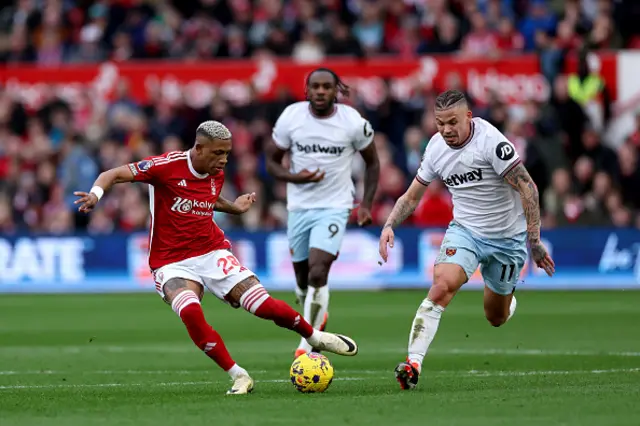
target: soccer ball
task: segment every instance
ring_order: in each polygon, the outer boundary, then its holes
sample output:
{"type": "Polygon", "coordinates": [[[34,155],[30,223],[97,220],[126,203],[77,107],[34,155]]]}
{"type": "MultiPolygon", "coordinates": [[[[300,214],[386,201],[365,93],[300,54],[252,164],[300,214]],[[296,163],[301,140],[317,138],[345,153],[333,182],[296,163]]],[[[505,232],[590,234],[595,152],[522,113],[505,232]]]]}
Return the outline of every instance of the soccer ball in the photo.
{"type": "Polygon", "coordinates": [[[334,370],[332,365],[328,358],[318,353],[313,352],[301,355],[295,359],[291,366],[290,373],[291,382],[297,390],[303,393],[320,393],[326,391],[333,379],[334,374],[334,370]]]}

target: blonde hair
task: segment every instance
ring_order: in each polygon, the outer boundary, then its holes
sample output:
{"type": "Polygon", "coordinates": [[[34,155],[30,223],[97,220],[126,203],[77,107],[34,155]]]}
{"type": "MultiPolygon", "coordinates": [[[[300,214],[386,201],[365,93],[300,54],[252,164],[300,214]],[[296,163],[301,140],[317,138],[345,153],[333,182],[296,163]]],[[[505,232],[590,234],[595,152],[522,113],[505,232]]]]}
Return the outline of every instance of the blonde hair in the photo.
{"type": "Polygon", "coordinates": [[[200,124],[196,130],[196,134],[200,134],[209,138],[210,139],[228,140],[232,138],[232,135],[228,128],[220,122],[212,120],[208,120],[200,124]]]}

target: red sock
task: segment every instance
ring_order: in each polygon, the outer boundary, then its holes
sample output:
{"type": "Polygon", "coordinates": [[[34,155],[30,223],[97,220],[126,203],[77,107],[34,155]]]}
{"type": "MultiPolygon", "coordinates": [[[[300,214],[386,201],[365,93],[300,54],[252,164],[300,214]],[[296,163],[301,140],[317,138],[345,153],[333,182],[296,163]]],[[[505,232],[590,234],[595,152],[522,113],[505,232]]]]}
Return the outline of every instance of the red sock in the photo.
{"type": "Polygon", "coordinates": [[[199,300],[193,291],[184,291],[177,296],[172,303],[172,308],[180,317],[185,325],[190,336],[194,343],[226,372],[236,364],[230,355],[220,335],[207,323],[199,300]]]}
{"type": "Polygon", "coordinates": [[[304,318],[289,305],[285,302],[271,297],[265,289],[260,284],[249,289],[242,296],[240,300],[241,306],[248,311],[261,318],[273,321],[276,325],[296,332],[306,339],[313,334],[314,329],[304,318]]]}

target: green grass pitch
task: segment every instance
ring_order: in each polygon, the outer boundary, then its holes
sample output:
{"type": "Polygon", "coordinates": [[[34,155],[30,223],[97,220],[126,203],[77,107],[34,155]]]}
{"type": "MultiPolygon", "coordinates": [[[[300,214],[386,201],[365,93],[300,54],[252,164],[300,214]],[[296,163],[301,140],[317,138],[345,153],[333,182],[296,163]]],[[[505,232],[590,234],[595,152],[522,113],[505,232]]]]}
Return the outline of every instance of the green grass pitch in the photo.
{"type": "MultiPolygon", "coordinates": [[[[410,325],[424,291],[368,292],[333,292],[329,328],[353,336],[360,344],[360,353],[352,359],[328,354],[337,372],[333,384],[325,394],[299,394],[288,381],[288,372],[298,340],[296,335],[238,310],[232,310],[208,294],[203,305],[208,319],[222,335],[236,361],[249,370],[257,381],[254,393],[247,396],[225,396],[230,379],[191,344],[179,318],[154,294],[94,295],[25,295],[0,297],[0,426],[151,425],[375,425],[572,426],[640,424],[640,292],[518,292],[518,309],[513,319],[501,328],[492,328],[484,318],[481,292],[462,292],[444,313],[438,335],[426,360],[418,390],[402,393],[393,378],[393,367],[404,358],[410,325]]],[[[292,303],[292,293],[274,294],[292,303]]]]}

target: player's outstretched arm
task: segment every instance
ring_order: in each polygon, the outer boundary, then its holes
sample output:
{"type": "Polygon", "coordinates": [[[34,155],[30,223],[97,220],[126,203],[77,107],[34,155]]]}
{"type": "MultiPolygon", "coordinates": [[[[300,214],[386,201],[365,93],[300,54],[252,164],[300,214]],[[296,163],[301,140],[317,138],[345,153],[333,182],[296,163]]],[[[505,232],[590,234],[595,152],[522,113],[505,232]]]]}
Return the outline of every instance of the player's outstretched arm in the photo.
{"type": "Polygon", "coordinates": [[[214,206],[214,211],[222,212],[230,214],[239,215],[245,213],[251,206],[256,200],[256,194],[254,193],[240,195],[234,202],[227,200],[220,195],[214,206]]]}
{"type": "Polygon", "coordinates": [[[364,193],[362,202],[360,207],[358,210],[358,225],[363,226],[370,224],[372,220],[371,210],[379,181],[380,169],[379,161],[377,151],[374,143],[370,143],[366,148],[360,151],[360,153],[365,163],[366,168],[365,172],[364,193]]]}
{"type": "Polygon", "coordinates": [[[415,211],[426,190],[427,186],[419,181],[418,179],[414,179],[407,190],[396,202],[384,226],[386,228],[394,228],[401,224],[405,220],[415,211]]]}
{"type": "Polygon", "coordinates": [[[541,241],[540,231],[541,225],[539,199],[539,193],[536,185],[523,164],[519,163],[508,172],[504,177],[507,182],[515,189],[519,192],[522,202],[524,212],[527,224],[527,235],[531,250],[532,257],[538,266],[544,269],[546,273],[550,276],[555,272],[555,265],[541,241]]]}
{"type": "Polygon", "coordinates": [[[94,183],[92,188],[89,193],[78,191],[74,192],[74,195],[81,197],[73,203],[76,204],[81,204],[78,210],[86,213],[90,212],[102,197],[104,193],[110,189],[115,184],[135,181],[133,173],[128,165],[124,165],[106,171],[100,174],[94,183]]]}
{"type": "Polygon", "coordinates": [[[404,194],[396,202],[383,228],[379,243],[379,252],[385,263],[388,258],[388,247],[393,248],[394,242],[394,235],[393,228],[398,226],[414,212],[423,196],[426,190],[427,186],[416,178],[404,194]]]}
{"type": "Polygon", "coordinates": [[[272,141],[267,143],[266,152],[266,168],[268,173],[278,180],[294,183],[304,183],[319,182],[324,178],[325,172],[318,169],[314,171],[310,171],[305,169],[295,174],[292,173],[283,166],[282,163],[284,156],[287,151],[281,149],[272,141]]]}

